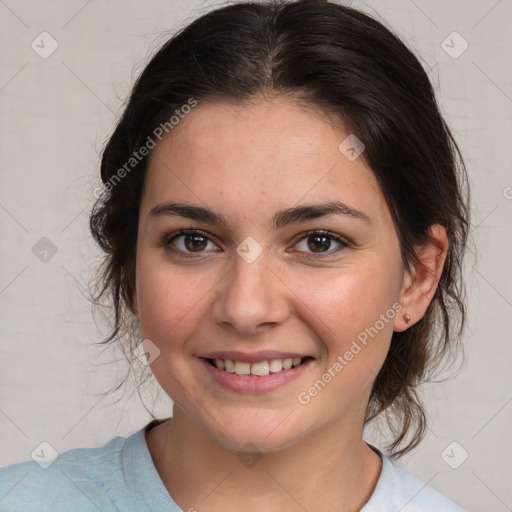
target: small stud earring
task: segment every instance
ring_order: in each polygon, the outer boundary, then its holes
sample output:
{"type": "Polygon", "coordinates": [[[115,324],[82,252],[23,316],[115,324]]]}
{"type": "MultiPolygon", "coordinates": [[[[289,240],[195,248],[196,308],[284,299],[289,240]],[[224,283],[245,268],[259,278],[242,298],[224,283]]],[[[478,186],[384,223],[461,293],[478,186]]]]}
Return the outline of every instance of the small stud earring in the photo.
{"type": "Polygon", "coordinates": [[[411,318],[409,314],[404,314],[403,317],[404,322],[407,324],[409,324],[411,320],[411,318]]]}

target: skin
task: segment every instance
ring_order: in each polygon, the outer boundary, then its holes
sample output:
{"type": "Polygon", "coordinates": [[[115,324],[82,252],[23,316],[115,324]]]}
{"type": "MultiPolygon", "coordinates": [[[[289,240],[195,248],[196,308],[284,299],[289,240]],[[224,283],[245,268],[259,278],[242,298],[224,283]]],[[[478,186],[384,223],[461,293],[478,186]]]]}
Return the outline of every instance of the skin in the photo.
{"type": "Polygon", "coordinates": [[[434,294],[442,269],[448,243],[442,226],[431,226],[431,243],[419,249],[422,265],[404,269],[397,234],[388,208],[374,176],[362,158],[351,161],[337,148],[349,133],[326,115],[287,98],[266,98],[242,105],[217,102],[200,103],[151,153],[142,200],[137,245],[136,282],[133,309],[140,321],[142,335],[161,351],[150,367],[159,383],[174,402],[173,417],[149,431],[145,436],[154,464],[171,496],[183,510],[218,511],[246,510],[287,511],[319,510],[357,511],[370,499],[382,467],[381,458],[362,441],[364,416],[373,381],[385,359],[393,331],[403,331],[421,318],[434,294]],[[250,395],[227,390],[213,380],[197,357],[211,350],[268,350],[295,351],[315,359],[299,377],[271,392],[250,395]],[[296,398],[322,376],[348,350],[358,334],[374,324],[395,303],[404,308],[305,406],[296,398]],[[332,215],[275,228],[270,221],[277,210],[337,200],[368,215],[369,222],[346,215],[332,215]],[[176,216],[147,217],[152,208],[169,200],[209,208],[225,217],[228,227],[176,216]],[[192,257],[174,254],[165,247],[174,232],[191,227],[206,233],[208,244],[197,252],[180,237],[168,245],[192,257]],[[315,229],[329,230],[349,243],[343,248],[332,237],[323,252],[315,252],[314,240],[303,233],[315,229]],[[235,250],[250,235],[263,249],[259,257],[249,264],[235,250]],[[250,468],[238,455],[250,443],[256,447],[255,462],[250,468]],[[412,318],[408,326],[402,318],[405,312],[412,318]]]}

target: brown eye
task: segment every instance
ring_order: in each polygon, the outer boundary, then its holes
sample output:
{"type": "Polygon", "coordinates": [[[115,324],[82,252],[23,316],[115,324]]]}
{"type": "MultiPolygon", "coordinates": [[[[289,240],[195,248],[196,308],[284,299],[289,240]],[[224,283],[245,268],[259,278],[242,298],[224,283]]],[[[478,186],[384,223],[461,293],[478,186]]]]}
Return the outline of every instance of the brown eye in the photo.
{"type": "Polygon", "coordinates": [[[207,239],[200,235],[184,235],[184,244],[186,248],[192,252],[196,251],[200,251],[204,249],[207,245],[207,239]]]}
{"type": "Polygon", "coordinates": [[[330,237],[322,235],[314,235],[308,237],[308,247],[314,252],[323,252],[329,249],[331,244],[330,237]]]}
{"type": "Polygon", "coordinates": [[[306,234],[296,246],[296,250],[310,254],[314,253],[321,254],[332,254],[348,246],[348,243],[346,242],[338,236],[328,231],[313,231],[306,234]],[[333,243],[337,245],[332,249],[333,243]]]}
{"type": "Polygon", "coordinates": [[[176,234],[169,239],[166,245],[168,249],[174,252],[191,253],[200,253],[207,249],[209,244],[211,244],[212,248],[216,247],[206,235],[201,232],[194,230],[182,231],[176,234]]]}

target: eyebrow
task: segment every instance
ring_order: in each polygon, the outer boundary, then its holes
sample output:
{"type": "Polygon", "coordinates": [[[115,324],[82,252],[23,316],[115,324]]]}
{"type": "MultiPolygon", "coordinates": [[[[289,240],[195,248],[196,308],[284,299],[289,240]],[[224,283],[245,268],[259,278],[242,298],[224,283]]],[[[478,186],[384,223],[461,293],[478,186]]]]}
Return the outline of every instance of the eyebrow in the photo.
{"type": "MultiPolygon", "coordinates": [[[[330,215],[342,215],[351,217],[358,220],[364,221],[366,224],[371,225],[371,221],[369,216],[363,212],[347,205],[339,201],[331,201],[326,203],[303,205],[278,211],[274,216],[272,220],[273,226],[278,229],[290,224],[298,223],[330,215]]],[[[148,220],[162,216],[177,216],[223,226],[229,229],[228,223],[222,215],[204,207],[187,204],[172,202],[167,202],[154,206],[148,214],[147,219],[148,220]]]]}

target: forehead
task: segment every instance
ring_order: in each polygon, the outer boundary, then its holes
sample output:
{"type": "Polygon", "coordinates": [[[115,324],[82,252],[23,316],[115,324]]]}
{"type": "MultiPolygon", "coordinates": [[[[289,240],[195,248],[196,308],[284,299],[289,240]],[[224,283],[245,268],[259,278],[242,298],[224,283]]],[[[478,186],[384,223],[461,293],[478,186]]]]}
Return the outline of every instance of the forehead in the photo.
{"type": "Polygon", "coordinates": [[[277,98],[257,101],[250,104],[239,104],[224,102],[204,102],[195,107],[153,150],[148,163],[143,208],[147,211],[157,203],[173,199],[187,200],[196,204],[204,203],[220,212],[236,205],[245,207],[247,217],[255,212],[267,213],[302,202],[326,201],[338,199],[359,209],[372,210],[376,216],[384,214],[386,207],[375,177],[361,157],[351,161],[338,147],[350,135],[340,122],[336,123],[325,113],[287,98],[277,98]]]}

